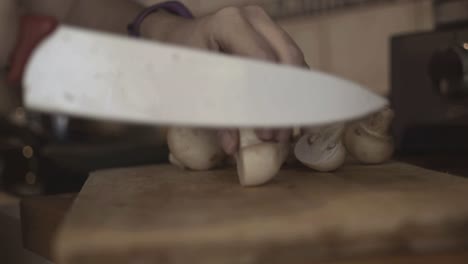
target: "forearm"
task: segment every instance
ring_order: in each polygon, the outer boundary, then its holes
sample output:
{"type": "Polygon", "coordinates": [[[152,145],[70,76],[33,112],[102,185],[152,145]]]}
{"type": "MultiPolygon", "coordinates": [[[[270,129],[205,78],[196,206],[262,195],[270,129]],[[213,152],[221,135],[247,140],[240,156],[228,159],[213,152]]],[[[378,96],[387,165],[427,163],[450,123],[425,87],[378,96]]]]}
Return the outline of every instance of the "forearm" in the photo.
{"type": "MultiPolygon", "coordinates": [[[[144,6],[137,1],[123,0],[76,0],[67,17],[66,22],[71,24],[106,31],[121,33],[126,33],[126,26],[131,21],[143,10],[144,6]]],[[[162,41],[169,41],[173,43],[178,43],[177,39],[191,36],[190,27],[177,27],[181,24],[187,22],[187,19],[171,14],[163,10],[159,10],[146,17],[141,26],[141,32],[143,37],[149,38],[162,41]],[[177,28],[180,30],[173,30],[177,28]]]]}
{"type": "Polygon", "coordinates": [[[144,8],[140,4],[127,0],[75,0],[64,22],[74,25],[105,31],[117,33],[126,33],[126,25],[144,8]]]}
{"type": "Polygon", "coordinates": [[[4,69],[15,42],[19,16],[22,14],[32,14],[52,16],[62,22],[79,26],[118,33],[126,33],[126,26],[144,7],[132,0],[0,0],[0,38],[2,42],[0,46],[0,70],[4,69]]]}
{"type": "MultiPolygon", "coordinates": [[[[0,47],[0,69],[4,68],[7,62],[9,55],[16,40],[16,34],[18,23],[14,23],[18,20],[20,13],[53,16],[61,22],[77,26],[116,33],[126,34],[126,28],[128,23],[134,19],[137,14],[143,10],[143,5],[134,0],[30,0],[0,0],[0,37],[3,41],[0,47]]],[[[166,40],[169,33],[182,19],[174,15],[168,13],[161,10],[148,16],[144,21],[142,28],[143,37],[161,40],[166,40]]]]}
{"type": "MultiPolygon", "coordinates": [[[[135,18],[137,14],[143,10],[144,6],[137,1],[123,0],[74,0],[74,3],[68,13],[65,22],[71,24],[79,26],[117,33],[126,33],[127,24],[135,18]]],[[[141,26],[142,35],[149,38],[161,40],[165,40],[176,24],[181,22],[181,18],[161,10],[150,15],[146,18],[141,26]]]]}
{"type": "Polygon", "coordinates": [[[25,13],[52,16],[61,22],[78,26],[117,33],[125,33],[126,26],[130,20],[134,18],[144,7],[135,1],[127,0],[19,0],[21,10],[25,13]]]}
{"type": "Polygon", "coordinates": [[[66,17],[70,11],[75,1],[76,0],[16,0],[20,5],[22,12],[26,14],[31,14],[40,15],[51,16],[62,22],[66,17]]]}

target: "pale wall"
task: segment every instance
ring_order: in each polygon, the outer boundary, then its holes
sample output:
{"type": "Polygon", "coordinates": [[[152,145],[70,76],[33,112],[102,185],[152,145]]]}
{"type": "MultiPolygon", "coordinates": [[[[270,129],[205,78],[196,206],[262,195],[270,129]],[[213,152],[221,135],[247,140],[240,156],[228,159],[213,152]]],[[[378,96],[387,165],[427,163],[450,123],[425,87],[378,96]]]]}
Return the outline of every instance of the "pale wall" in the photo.
{"type": "Polygon", "coordinates": [[[338,75],[358,82],[377,92],[384,94],[388,93],[389,87],[389,37],[396,33],[432,29],[432,13],[430,1],[409,2],[376,6],[368,8],[361,8],[320,17],[306,17],[290,19],[279,21],[282,27],[289,32],[303,50],[307,60],[311,67],[338,75]]]}

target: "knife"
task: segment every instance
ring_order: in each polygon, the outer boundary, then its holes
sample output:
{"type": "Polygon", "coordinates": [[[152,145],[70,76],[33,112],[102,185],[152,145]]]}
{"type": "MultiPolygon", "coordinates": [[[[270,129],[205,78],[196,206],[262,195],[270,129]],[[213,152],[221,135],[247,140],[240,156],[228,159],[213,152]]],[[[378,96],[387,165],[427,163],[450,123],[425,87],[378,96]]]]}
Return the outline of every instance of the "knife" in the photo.
{"type": "Polygon", "coordinates": [[[388,103],[386,99],[353,82],[320,72],[301,68],[155,42],[59,24],[52,19],[35,16],[27,16],[22,19],[21,34],[14,55],[9,81],[22,83],[24,105],[34,111],[95,119],[111,120],[131,123],[226,128],[259,127],[280,128],[284,127],[321,125],[357,119],[379,110],[388,103]]]}

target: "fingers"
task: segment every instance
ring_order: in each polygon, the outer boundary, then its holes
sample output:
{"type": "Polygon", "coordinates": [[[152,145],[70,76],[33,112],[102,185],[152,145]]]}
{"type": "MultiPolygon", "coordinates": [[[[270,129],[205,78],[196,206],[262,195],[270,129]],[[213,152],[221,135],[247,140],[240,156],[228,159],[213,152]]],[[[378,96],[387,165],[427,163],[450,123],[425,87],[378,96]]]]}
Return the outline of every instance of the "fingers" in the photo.
{"type": "Polygon", "coordinates": [[[277,61],[277,58],[273,48],[267,40],[260,34],[256,31],[248,21],[241,9],[233,7],[229,7],[218,11],[211,19],[208,28],[209,36],[217,45],[222,52],[258,59],[272,61],[277,61]]]}
{"type": "Polygon", "coordinates": [[[239,136],[238,131],[234,130],[220,130],[218,133],[219,140],[221,144],[222,148],[225,152],[226,154],[231,155],[235,154],[236,153],[239,146],[239,136]]]}
{"type": "Polygon", "coordinates": [[[307,67],[303,53],[294,41],[280,26],[275,23],[261,7],[255,6],[247,6],[243,11],[248,21],[258,34],[262,35],[263,37],[273,49],[280,63],[307,67]]]}
{"type": "Polygon", "coordinates": [[[274,139],[275,135],[275,132],[273,130],[267,129],[263,129],[261,130],[257,130],[255,131],[257,136],[260,140],[266,141],[270,141],[274,139]]]}
{"type": "Polygon", "coordinates": [[[206,28],[206,33],[211,41],[216,43],[216,45],[210,45],[218,47],[222,51],[228,53],[287,64],[302,66],[307,66],[302,52],[292,38],[279,26],[275,23],[261,7],[255,6],[249,6],[244,8],[232,7],[222,9],[210,17],[208,25],[206,28]]]}
{"type": "Polygon", "coordinates": [[[258,138],[263,141],[271,141],[284,142],[288,142],[290,139],[292,133],[291,130],[287,129],[276,130],[270,129],[261,129],[255,131],[258,138]]]}
{"type": "MultiPolygon", "coordinates": [[[[229,130],[220,130],[218,133],[219,140],[222,147],[226,154],[231,155],[236,153],[239,147],[239,134],[237,130],[229,130]]],[[[256,134],[259,139],[265,141],[269,141],[288,142],[290,139],[292,134],[291,130],[278,130],[264,129],[262,130],[256,130],[256,134]]]]}
{"type": "MultiPolygon", "coordinates": [[[[300,49],[288,34],[284,30],[271,20],[271,19],[262,8],[255,6],[248,6],[242,10],[250,25],[254,28],[256,32],[264,38],[272,48],[279,63],[295,65],[303,67],[308,67],[306,63],[303,55],[300,49]]],[[[269,141],[288,142],[291,136],[291,130],[263,130],[265,129],[256,131],[258,138],[265,141],[269,141]]]]}
{"type": "Polygon", "coordinates": [[[289,142],[289,141],[291,138],[292,134],[292,130],[291,129],[287,129],[285,130],[279,130],[276,134],[276,140],[279,142],[289,142]]]}
{"type": "MultiPolygon", "coordinates": [[[[207,29],[208,42],[210,47],[216,47],[219,51],[242,56],[304,67],[308,67],[304,59],[302,52],[289,35],[277,25],[270,18],[261,8],[252,6],[244,8],[234,8],[234,7],[222,9],[210,18],[207,29]]],[[[256,131],[257,136],[260,140],[268,141],[289,142],[292,133],[291,130],[283,130],[261,129],[256,131]]],[[[237,150],[239,146],[239,134],[235,131],[222,130],[219,134],[222,147],[227,154],[234,154],[237,150]]]]}

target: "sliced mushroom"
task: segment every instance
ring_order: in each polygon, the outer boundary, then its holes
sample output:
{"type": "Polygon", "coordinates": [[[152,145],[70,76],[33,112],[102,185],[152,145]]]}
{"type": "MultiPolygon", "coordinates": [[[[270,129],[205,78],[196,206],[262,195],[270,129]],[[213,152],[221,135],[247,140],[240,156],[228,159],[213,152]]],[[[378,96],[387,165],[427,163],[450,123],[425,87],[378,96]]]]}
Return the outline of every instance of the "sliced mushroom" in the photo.
{"type": "Polygon", "coordinates": [[[346,155],[346,151],[342,143],[341,139],[344,129],[344,124],[337,124],[323,127],[311,128],[305,129],[303,135],[296,143],[294,151],[296,158],[302,163],[308,167],[321,172],[336,170],[344,163],[346,155]]]}
{"type": "Polygon", "coordinates": [[[263,184],[267,182],[276,176],[287,156],[288,152],[288,143],[263,142],[258,139],[253,129],[243,129],[239,131],[240,143],[240,147],[236,156],[237,170],[240,183],[244,186],[255,186],[263,184]]]}
{"type": "Polygon", "coordinates": [[[169,159],[171,163],[179,167],[195,170],[207,170],[215,167],[223,161],[225,155],[219,143],[216,131],[207,129],[176,127],[172,127],[167,130],[167,141],[170,153],[169,159]]]}
{"type": "Polygon", "coordinates": [[[379,164],[391,159],[394,151],[394,142],[389,130],[394,117],[394,113],[390,107],[387,107],[376,113],[371,115],[363,120],[353,123],[346,130],[345,137],[345,145],[348,152],[357,160],[366,164],[379,164]]]}

